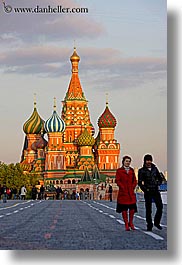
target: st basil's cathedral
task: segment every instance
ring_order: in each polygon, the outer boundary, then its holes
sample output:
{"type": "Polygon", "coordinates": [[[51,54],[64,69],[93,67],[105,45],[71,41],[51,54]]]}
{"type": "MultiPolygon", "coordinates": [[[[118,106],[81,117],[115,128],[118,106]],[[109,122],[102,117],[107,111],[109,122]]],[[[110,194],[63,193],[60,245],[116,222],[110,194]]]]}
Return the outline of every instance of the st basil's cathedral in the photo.
{"type": "Polygon", "coordinates": [[[105,110],[98,119],[98,125],[99,129],[96,138],[94,138],[95,130],[91,122],[88,106],[88,102],[85,96],[79,79],[78,70],[78,66],[80,59],[75,47],[74,51],[70,59],[72,66],[72,74],[68,89],[62,104],[62,111],[60,116],[56,109],[56,100],[54,97],[54,105],[52,114],[45,122],[41,117],[38,112],[35,99],[33,112],[29,119],[24,123],[23,128],[25,135],[25,139],[20,163],[25,173],[29,173],[36,174],[39,184],[59,186],[64,190],[73,191],[88,190],[94,192],[94,189],[100,190],[104,198],[104,191],[109,183],[115,186],[115,176],[116,170],[119,166],[120,149],[120,145],[115,138],[114,134],[117,122],[114,116],[110,111],[107,100],[105,110]],[[47,140],[43,137],[47,133],[47,140]]]}

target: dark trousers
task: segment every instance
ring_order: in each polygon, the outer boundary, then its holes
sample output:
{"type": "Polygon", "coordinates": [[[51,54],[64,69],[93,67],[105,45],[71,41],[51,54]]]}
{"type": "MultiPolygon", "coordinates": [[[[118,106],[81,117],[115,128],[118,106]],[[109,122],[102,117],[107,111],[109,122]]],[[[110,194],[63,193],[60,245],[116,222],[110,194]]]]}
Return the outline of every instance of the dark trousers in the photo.
{"type": "Polygon", "coordinates": [[[153,200],[155,204],[157,209],[155,215],[154,220],[154,224],[159,225],[161,220],[162,215],[162,211],[163,207],[161,196],[159,191],[149,191],[144,193],[145,202],[146,212],[146,220],[148,228],[153,226],[152,217],[152,202],[153,200]]]}

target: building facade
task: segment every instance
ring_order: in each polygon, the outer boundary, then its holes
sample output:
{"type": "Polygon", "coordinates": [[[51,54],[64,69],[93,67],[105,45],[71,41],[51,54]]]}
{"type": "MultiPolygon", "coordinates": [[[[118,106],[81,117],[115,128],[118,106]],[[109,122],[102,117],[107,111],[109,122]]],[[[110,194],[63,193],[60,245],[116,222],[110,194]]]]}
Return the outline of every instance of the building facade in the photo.
{"type": "Polygon", "coordinates": [[[87,99],[84,94],[79,77],[79,64],[80,58],[77,53],[76,48],[70,58],[72,68],[72,73],[70,83],[64,99],[62,102],[62,111],[60,115],[56,112],[56,99],[54,99],[54,106],[52,115],[45,121],[42,119],[37,110],[36,102],[34,99],[34,107],[33,112],[29,119],[24,123],[23,128],[25,135],[25,139],[22,152],[21,163],[24,172],[37,174],[40,184],[46,185],[49,184],[58,185],[68,190],[73,189],[80,190],[82,185],[83,189],[95,190],[103,187],[104,183],[106,188],[108,183],[114,183],[116,169],[119,167],[120,145],[115,138],[115,128],[117,123],[114,116],[109,109],[108,103],[106,100],[106,106],[104,111],[98,119],[98,134],[94,139],[95,130],[91,122],[87,99]],[[43,137],[47,134],[47,140],[43,137]],[[87,174],[88,178],[85,177],[87,174]]]}

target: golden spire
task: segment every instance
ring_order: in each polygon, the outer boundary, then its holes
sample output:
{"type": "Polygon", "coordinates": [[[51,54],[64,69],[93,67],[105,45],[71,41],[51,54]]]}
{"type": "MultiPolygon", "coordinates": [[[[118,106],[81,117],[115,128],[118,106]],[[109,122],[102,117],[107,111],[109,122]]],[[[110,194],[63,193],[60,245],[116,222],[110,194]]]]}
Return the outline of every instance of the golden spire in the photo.
{"type": "Polygon", "coordinates": [[[54,97],[54,111],[56,111],[56,97],[54,97]]]}
{"type": "Polygon", "coordinates": [[[70,59],[73,64],[73,62],[77,62],[77,64],[80,60],[80,57],[78,55],[76,51],[76,48],[74,44],[74,50],[72,56],[71,55],[70,59]]]}
{"type": "Polygon", "coordinates": [[[108,93],[106,93],[106,108],[108,105],[108,93]]]}
{"type": "Polygon", "coordinates": [[[36,108],[36,93],[34,93],[34,108],[36,108]]]}

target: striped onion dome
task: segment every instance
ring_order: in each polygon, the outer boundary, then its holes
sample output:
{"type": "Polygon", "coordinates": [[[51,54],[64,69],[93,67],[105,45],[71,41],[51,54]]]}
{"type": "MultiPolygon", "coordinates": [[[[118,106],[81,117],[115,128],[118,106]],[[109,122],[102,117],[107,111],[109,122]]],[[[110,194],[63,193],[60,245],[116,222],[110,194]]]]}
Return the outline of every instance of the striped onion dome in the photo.
{"type": "Polygon", "coordinates": [[[27,134],[40,134],[44,126],[44,121],[39,115],[36,108],[36,104],[34,101],[34,109],[32,114],[30,118],[24,123],[23,127],[23,131],[27,134]]]}
{"type": "Polygon", "coordinates": [[[47,133],[56,132],[64,132],[65,129],[65,125],[66,127],[64,120],[59,117],[56,111],[56,104],[54,104],[54,110],[52,116],[46,121],[44,126],[45,130],[47,133]]]}
{"type": "Polygon", "coordinates": [[[93,146],[95,142],[95,138],[94,140],[93,136],[90,135],[86,128],[85,129],[79,137],[78,136],[77,142],[79,146],[93,146]]]}
{"type": "Polygon", "coordinates": [[[99,118],[98,120],[98,124],[99,128],[115,128],[115,127],[117,123],[115,118],[111,112],[110,111],[108,105],[108,103],[106,103],[106,107],[103,113],[99,118]]]}

